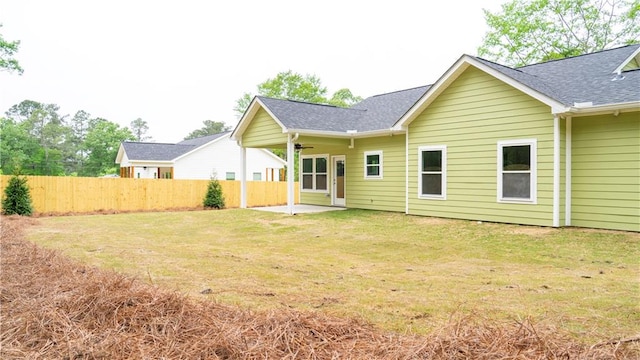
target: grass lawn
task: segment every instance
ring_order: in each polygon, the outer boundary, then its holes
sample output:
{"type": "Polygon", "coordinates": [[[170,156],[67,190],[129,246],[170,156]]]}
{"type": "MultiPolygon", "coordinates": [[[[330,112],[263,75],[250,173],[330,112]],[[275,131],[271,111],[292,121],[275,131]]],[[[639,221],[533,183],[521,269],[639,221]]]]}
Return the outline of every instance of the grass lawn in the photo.
{"type": "Polygon", "coordinates": [[[389,330],[422,334],[435,330],[453,316],[477,313],[500,321],[532,317],[534,321],[558,327],[587,342],[636,335],[640,321],[640,234],[582,229],[556,229],[417,217],[394,213],[354,210],[292,216],[251,210],[232,209],[220,211],[141,213],[40,218],[37,224],[28,229],[28,239],[45,247],[59,249],[69,256],[100,267],[134,275],[156,285],[220,302],[258,310],[266,310],[283,307],[319,311],[334,315],[360,318],[389,330]]]}

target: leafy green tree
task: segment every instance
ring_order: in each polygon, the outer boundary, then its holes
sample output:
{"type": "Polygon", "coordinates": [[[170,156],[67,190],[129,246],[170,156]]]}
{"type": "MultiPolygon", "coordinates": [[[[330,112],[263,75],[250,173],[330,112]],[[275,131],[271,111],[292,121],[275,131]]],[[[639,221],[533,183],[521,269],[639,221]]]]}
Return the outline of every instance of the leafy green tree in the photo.
{"type": "Polygon", "coordinates": [[[148,123],[140,118],[135,119],[137,120],[133,120],[130,124],[130,128],[132,132],[136,138],[136,141],[140,141],[139,142],[151,140],[151,137],[146,135],[149,129],[148,123]]]}
{"type": "Polygon", "coordinates": [[[214,178],[210,180],[208,185],[207,192],[204,199],[203,203],[204,207],[209,208],[223,209],[225,206],[225,202],[223,193],[221,185],[217,179],[214,178]]]}
{"type": "Polygon", "coordinates": [[[35,174],[35,169],[32,169],[33,161],[31,157],[41,149],[38,143],[28,132],[25,127],[8,118],[0,118],[0,170],[5,174],[11,174],[17,171],[27,175],[35,174]]]}
{"type": "Polygon", "coordinates": [[[478,55],[501,63],[513,66],[520,66],[543,61],[573,56],[637,42],[640,40],[640,22],[637,18],[640,14],[640,0],[513,0],[502,5],[501,10],[495,13],[484,9],[485,19],[490,30],[485,34],[482,45],[478,49],[478,55]]]}
{"type": "Polygon", "coordinates": [[[328,103],[335,106],[347,108],[352,106],[362,101],[362,97],[353,95],[351,91],[347,88],[343,88],[335,92],[332,96],[328,101],[328,103]]]}
{"type": "Polygon", "coordinates": [[[117,124],[104,119],[97,119],[92,125],[87,134],[83,146],[83,150],[88,154],[84,165],[79,175],[86,176],[98,176],[117,172],[117,166],[114,162],[121,142],[126,141],[135,141],[136,139],[134,135],[129,128],[122,128],[117,124]]]}
{"type": "MultiPolygon", "coordinates": [[[[11,72],[17,72],[18,74],[22,74],[24,70],[19,64],[19,63],[14,57],[15,53],[19,50],[20,41],[7,41],[0,33],[0,70],[11,72]]],[[[0,27],[2,27],[1,23],[0,27]]]]}
{"type": "Polygon", "coordinates": [[[66,175],[73,174],[77,175],[80,172],[87,155],[83,147],[84,141],[92,122],[90,113],[80,109],[71,119],[68,124],[70,131],[70,135],[67,141],[69,151],[68,158],[66,159],[68,171],[66,175]]]}
{"type": "MultiPolygon", "coordinates": [[[[287,99],[315,103],[319,103],[330,104],[338,106],[349,106],[361,100],[361,98],[353,95],[348,89],[340,89],[333,95],[331,99],[326,98],[328,90],[322,84],[320,79],[314,75],[303,75],[289,71],[278,73],[275,78],[268,79],[257,86],[258,94],[262,96],[281,99],[287,99]]],[[[240,117],[245,112],[253,98],[252,93],[245,93],[242,97],[237,100],[234,110],[240,117]]]]}
{"type": "Polygon", "coordinates": [[[32,153],[26,168],[31,168],[38,175],[61,175],[65,173],[65,168],[66,160],[72,151],[68,146],[68,140],[72,133],[65,123],[65,118],[58,114],[59,106],[52,104],[45,104],[29,100],[25,100],[19,104],[12,106],[6,113],[6,115],[21,126],[36,140],[41,148],[32,153]]]}
{"type": "Polygon", "coordinates": [[[10,178],[10,179],[5,191],[5,192],[2,202],[2,213],[6,215],[14,215],[14,214],[26,216],[31,216],[33,211],[32,202],[26,178],[15,175],[10,178]]]}
{"type": "Polygon", "coordinates": [[[218,122],[210,120],[203,121],[204,126],[201,128],[193,131],[186,136],[184,140],[192,139],[216,134],[226,131],[230,130],[230,127],[223,122],[218,122]]]}

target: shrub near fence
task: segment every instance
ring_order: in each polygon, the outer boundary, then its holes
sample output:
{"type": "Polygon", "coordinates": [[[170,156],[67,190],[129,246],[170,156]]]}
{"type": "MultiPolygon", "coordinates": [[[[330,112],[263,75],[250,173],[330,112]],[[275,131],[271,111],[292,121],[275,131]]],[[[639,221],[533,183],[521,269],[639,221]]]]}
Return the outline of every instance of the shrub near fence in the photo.
{"type": "MultiPolygon", "coordinates": [[[[209,180],[183,180],[69,177],[26,176],[30,190],[35,213],[85,213],[105,211],[146,211],[191,208],[201,208],[209,180]]],[[[247,207],[278,205],[287,204],[287,182],[274,182],[248,181],[247,186],[247,207]]],[[[226,181],[220,180],[225,198],[226,208],[236,208],[240,206],[240,181],[226,181]]],[[[0,179],[0,190],[3,194],[11,176],[2,175],[0,179]]],[[[298,202],[298,183],[295,183],[295,201],[298,202]]]]}

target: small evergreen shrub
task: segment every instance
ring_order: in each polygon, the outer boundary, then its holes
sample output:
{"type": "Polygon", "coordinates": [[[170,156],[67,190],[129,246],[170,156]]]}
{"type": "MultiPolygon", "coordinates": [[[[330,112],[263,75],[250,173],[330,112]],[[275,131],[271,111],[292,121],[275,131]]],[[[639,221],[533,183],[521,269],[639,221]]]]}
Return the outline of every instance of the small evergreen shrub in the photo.
{"type": "Polygon", "coordinates": [[[32,201],[26,178],[15,175],[10,178],[7,188],[5,190],[5,195],[2,201],[2,213],[6,215],[15,215],[13,214],[28,216],[32,215],[33,211],[32,205],[32,201]]]}
{"type": "Polygon", "coordinates": [[[209,208],[223,209],[225,206],[224,197],[221,186],[218,180],[214,178],[209,182],[207,192],[205,196],[204,203],[203,202],[204,207],[209,208]]]}

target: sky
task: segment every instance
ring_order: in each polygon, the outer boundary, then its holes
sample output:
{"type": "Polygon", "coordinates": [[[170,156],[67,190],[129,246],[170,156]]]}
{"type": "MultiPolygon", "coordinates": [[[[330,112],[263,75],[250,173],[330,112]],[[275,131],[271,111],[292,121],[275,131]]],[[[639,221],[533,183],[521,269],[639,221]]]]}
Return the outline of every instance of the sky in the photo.
{"type": "Polygon", "coordinates": [[[328,90],[328,96],[343,87],[364,98],[375,95],[434,83],[463,54],[475,55],[487,28],[482,9],[497,12],[506,0],[388,1],[332,0],[317,1],[291,0],[182,1],[110,0],[0,0],[0,32],[5,40],[21,42],[16,58],[24,69],[23,75],[0,71],[0,115],[25,99],[60,105],[60,115],[73,116],[79,109],[128,127],[134,119],[141,118],[150,126],[148,134],[155,142],[179,142],[192,131],[201,128],[204,120],[221,121],[234,128],[239,119],[233,109],[243,93],[256,93],[257,85],[284,71],[315,75],[328,90]]]}

